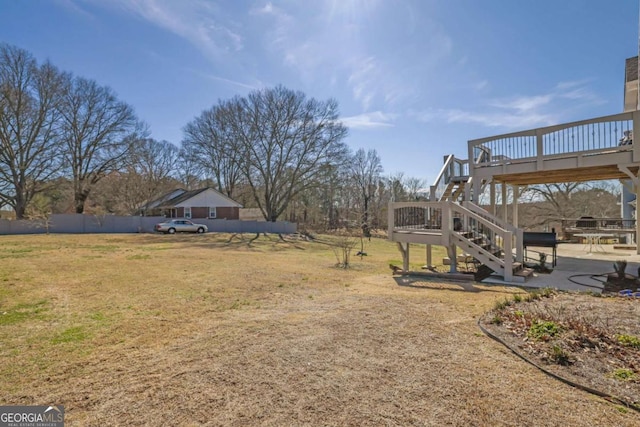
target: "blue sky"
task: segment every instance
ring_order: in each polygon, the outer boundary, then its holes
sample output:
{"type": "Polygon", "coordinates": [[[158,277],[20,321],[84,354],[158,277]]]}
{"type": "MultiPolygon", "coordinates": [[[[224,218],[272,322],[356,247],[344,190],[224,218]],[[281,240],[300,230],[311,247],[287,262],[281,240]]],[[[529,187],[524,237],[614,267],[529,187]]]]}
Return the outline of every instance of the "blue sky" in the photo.
{"type": "Polygon", "coordinates": [[[638,53],[638,0],[548,0],[526,1],[502,0],[258,0],[254,1],[174,0],[0,0],[0,41],[22,47],[41,60],[48,59],[62,69],[112,87],[149,125],[154,138],[180,144],[183,125],[219,100],[280,84],[319,99],[335,98],[339,102],[342,120],[351,128],[346,141],[351,148],[377,149],[387,174],[399,172],[433,182],[446,153],[466,158],[467,140],[514,131],[622,112],[624,60],[638,53]]]}

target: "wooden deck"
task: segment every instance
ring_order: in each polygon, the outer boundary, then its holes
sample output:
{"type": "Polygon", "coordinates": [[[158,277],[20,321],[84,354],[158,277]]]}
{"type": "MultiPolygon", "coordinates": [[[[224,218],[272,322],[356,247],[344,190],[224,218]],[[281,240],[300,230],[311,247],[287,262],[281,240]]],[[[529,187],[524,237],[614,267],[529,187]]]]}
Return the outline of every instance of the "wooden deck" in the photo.
{"type": "Polygon", "coordinates": [[[476,181],[480,180],[506,183],[514,185],[525,185],[617,179],[627,179],[638,176],[640,169],[640,145],[621,141],[624,132],[631,132],[635,135],[640,135],[640,111],[635,111],[591,119],[490,137],[469,141],[469,156],[479,151],[487,154],[481,160],[470,165],[470,173],[476,181]]]}

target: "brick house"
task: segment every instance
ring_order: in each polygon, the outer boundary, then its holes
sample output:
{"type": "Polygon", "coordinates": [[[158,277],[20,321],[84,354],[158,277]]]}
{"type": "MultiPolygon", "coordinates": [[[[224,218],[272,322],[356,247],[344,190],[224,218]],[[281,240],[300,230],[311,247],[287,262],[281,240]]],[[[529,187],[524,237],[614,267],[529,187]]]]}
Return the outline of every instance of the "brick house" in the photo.
{"type": "Polygon", "coordinates": [[[213,219],[239,219],[239,211],[242,205],[233,200],[221,193],[208,187],[200,189],[189,191],[182,189],[175,190],[145,205],[141,210],[141,215],[146,216],[164,216],[170,218],[213,219]]]}

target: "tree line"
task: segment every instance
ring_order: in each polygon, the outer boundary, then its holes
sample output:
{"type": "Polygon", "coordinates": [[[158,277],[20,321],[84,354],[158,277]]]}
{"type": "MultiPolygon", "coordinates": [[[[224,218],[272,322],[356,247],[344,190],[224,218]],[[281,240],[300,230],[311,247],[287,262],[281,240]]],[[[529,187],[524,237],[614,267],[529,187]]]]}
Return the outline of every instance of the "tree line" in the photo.
{"type": "Polygon", "coordinates": [[[256,90],[246,95],[218,101],[184,126],[180,145],[151,138],[148,126],[137,116],[133,107],[120,99],[113,90],[94,81],[59,69],[49,61],[39,63],[27,50],[0,43],[0,206],[10,207],[18,220],[44,213],[66,213],[137,214],[144,204],[177,187],[192,189],[210,186],[248,207],[258,208],[267,221],[290,220],[321,228],[333,228],[349,226],[380,228],[386,227],[386,209],[389,201],[415,200],[420,197],[424,182],[418,178],[385,175],[379,155],[375,150],[358,149],[354,153],[345,143],[349,129],[340,121],[337,101],[319,100],[281,86],[256,90]]]}

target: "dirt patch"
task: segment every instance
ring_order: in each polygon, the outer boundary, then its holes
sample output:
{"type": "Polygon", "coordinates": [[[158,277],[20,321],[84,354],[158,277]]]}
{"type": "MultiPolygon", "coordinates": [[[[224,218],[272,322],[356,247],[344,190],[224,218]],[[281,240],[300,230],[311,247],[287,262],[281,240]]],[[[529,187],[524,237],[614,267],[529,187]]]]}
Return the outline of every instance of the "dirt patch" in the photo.
{"type": "Polygon", "coordinates": [[[516,352],[548,371],[581,385],[609,395],[640,409],[640,299],[570,293],[546,293],[539,298],[514,299],[497,302],[494,309],[481,318],[481,325],[516,352]]]}
{"type": "Polygon", "coordinates": [[[616,295],[622,291],[640,292],[640,282],[637,277],[627,274],[624,279],[619,279],[616,274],[610,274],[605,278],[607,279],[604,283],[603,294],[612,294],[616,295]]]}

